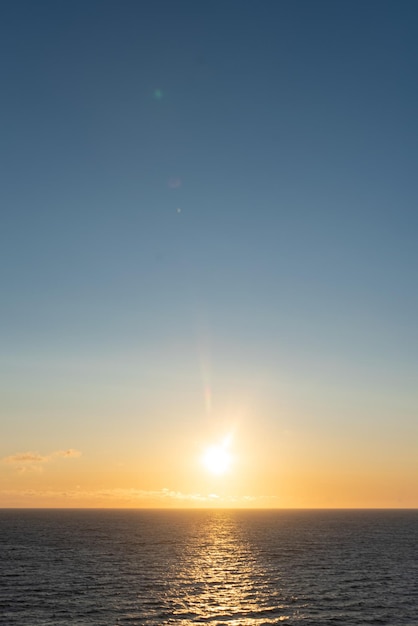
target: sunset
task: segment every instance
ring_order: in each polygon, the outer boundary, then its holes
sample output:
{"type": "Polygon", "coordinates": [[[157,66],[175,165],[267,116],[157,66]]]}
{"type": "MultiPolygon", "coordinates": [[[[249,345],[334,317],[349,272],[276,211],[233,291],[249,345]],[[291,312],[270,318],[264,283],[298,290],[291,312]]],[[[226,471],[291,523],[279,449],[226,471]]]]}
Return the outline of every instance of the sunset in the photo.
{"type": "Polygon", "coordinates": [[[417,544],[418,474],[418,86],[418,4],[410,0],[199,0],[6,0],[0,5],[2,112],[1,156],[0,497],[1,559],[9,586],[4,625],[114,624],[263,626],[287,620],[289,624],[366,624],[411,625],[418,622],[408,581],[417,544]],[[41,600],[33,590],[26,613],[13,581],[18,570],[21,591],[42,588],[41,600]],[[395,597],[408,599],[402,610],[386,594],[386,579],[395,597]],[[360,580],[364,597],[353,595],[352,580],[360,580]],[[66,604],[68,588],[78,590],[66,604]]]}
{"type": "Polygon", "coordinates": [[[7,507],[186,506],[207,502],[215,487],[202,469],[201,452],[232,432],[235,461],[226,481],[215,483],[227,502],[258,507],[418,507],[417,334],[416,180],[412,173],[416,158],[415,80],[408,80],[416,43],[409,16],[415,5],[357,5],[357,11],[334,3],[300,3],[300,10],[281,3],[241,4],[237,28],[233,6],[219,17],[220,5],[94,2],[3,4],[3,56],[9,64],[4,112],[2,211],[2,416],[0,504],[7,507]],[[65,458],[55,452],[73,448],[78,454],[65,458]],[[248,28],[254,44],[247,47],[248,28]]]}

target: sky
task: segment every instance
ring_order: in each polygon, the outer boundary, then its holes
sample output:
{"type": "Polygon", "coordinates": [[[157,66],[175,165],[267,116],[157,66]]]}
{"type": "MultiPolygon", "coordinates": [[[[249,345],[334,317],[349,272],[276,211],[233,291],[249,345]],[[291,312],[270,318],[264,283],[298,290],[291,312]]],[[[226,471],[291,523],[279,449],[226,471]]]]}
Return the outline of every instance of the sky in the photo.
{"type": "Polygon", "coordinates": [[[418,7],[415,1],[375,0],[149,1],[3,1],[0,8],[1,141],[0,146],[0,507],[178,507],[405,508],[418,506],[418,186],[416,170],[418,159],[418,7]],[[226,453],[225,467],[204,465],[209,449],[226,453]]]}

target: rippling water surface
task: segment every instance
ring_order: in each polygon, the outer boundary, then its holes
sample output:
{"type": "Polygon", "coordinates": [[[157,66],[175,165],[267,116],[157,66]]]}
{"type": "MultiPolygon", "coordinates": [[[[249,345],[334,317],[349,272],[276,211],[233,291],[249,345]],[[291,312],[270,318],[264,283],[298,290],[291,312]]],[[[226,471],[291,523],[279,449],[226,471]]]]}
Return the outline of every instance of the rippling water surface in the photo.
{"type": "Polygon", "coordinates": [[[2,510],[0,514],[0,623],[8,626],[83,625],[147,625],[151,626],[203,624],[237,626],[257,626],[273,624],[352,625],[378,624],[418,626],[418,511],[100,511],[2,510]]]}

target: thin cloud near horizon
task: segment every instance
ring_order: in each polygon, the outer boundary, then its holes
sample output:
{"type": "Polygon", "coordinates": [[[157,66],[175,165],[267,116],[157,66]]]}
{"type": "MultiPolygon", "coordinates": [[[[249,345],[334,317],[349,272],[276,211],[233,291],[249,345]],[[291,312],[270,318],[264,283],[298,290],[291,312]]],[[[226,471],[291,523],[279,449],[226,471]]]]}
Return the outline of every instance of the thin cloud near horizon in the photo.
{"type": "Polygon", "coordinates": [[[77,458],[81,456],[81,451],[70,448],[66,450],[58,450],[46,455],[43,455],[37,452],[29,451],[21,453],[16,453],[3,458],[1,462],[8,464],[30,464],[47,463],[57,458],[77,458]]]}
{"type": "Polygon", "coordinates": [[[13,499],[18,498],[27,500],[33,498],[49,499],[64,498],[67,502],[82,501],[88,500],[96,503],[96,506],[100,506],[106,501],[114,501],[123,502],[128,505],[150,502],[161,504],[171,502],[186,502],[197,504],[237,505],[242,506],[257,503],[261,504],[276,499],[268,496],[223,496],[213,493],[208,494],[198,493],[187,493],[164,488],[157,490],[148,490],[132,488],[122,488],[91,490],[77,488],[63,491],[47,490],[10,490],[0,491],[0,496],[13,499]]]}

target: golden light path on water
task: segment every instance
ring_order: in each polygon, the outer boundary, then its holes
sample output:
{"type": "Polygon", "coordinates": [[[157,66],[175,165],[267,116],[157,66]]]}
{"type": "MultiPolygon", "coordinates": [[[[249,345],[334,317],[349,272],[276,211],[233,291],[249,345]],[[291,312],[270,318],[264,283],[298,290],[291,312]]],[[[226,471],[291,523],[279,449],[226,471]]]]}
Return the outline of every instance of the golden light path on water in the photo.
{"type": "Polygon", "coordinates": [[[278,597],[279,591],[268,584],[269,577],[245,537],[238,519],[225,511],[201,513],[208,516],[204,524],[197,522],[194,534],[189,538],[185,552],[175,567],[176,571],[170,572],[170,596],[169,601],[175,622],[187,626],[193,623],[209,623],[214,626],[224,624],[231,626],[258,626],[278,623],[289,619],[283,599],[278,597]]]}

